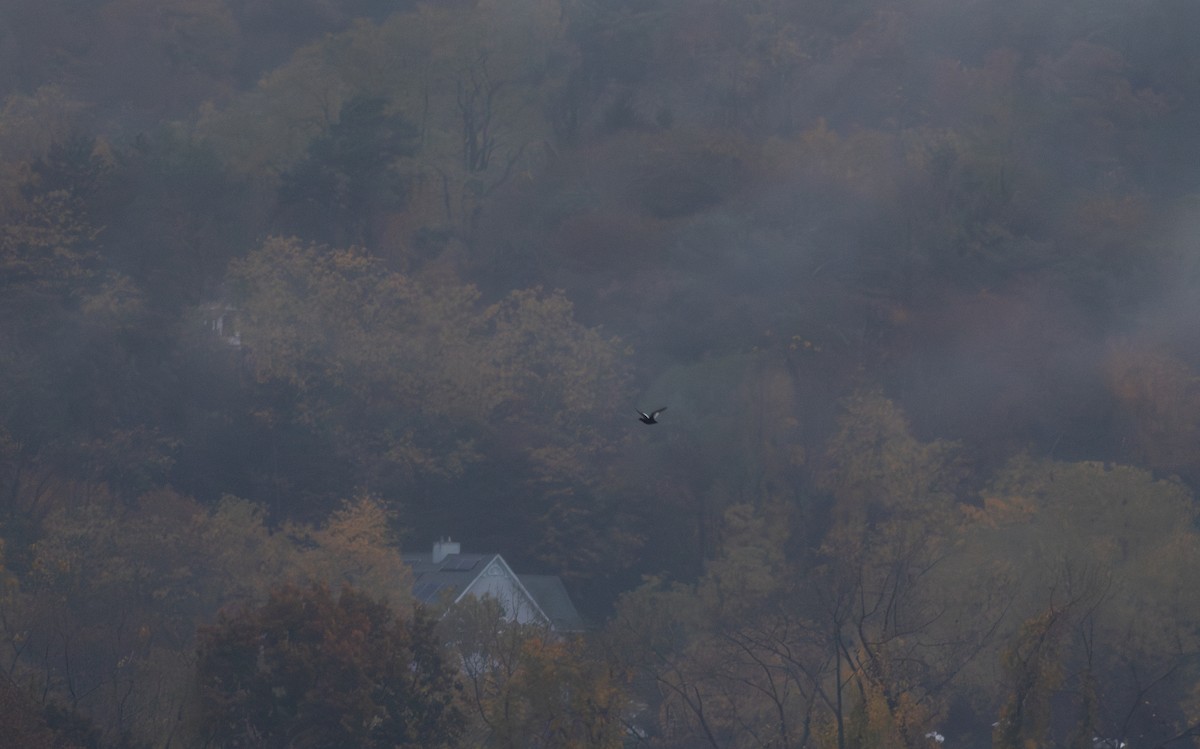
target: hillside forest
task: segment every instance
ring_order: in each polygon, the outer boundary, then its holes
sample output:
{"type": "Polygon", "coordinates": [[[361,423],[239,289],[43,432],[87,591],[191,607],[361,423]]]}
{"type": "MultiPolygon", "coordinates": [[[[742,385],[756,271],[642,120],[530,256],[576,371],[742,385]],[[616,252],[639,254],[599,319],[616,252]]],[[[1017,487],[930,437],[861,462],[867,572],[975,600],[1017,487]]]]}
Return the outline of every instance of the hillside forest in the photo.
{"type": "Polygon", "coordinates": [[[8,0],[0,4],[0,745],[25,749],[382,748],[614,749],[1186,749],[1200,738],[1200,3],[1175,0],[8,0]],[[419,607],[402,556],[447,536],[525,572],[560,576],[591,628],[579,637],[508,622],[494,601],[419,607]],[[652,426],[636,414],[667,406],[652,426]]]}

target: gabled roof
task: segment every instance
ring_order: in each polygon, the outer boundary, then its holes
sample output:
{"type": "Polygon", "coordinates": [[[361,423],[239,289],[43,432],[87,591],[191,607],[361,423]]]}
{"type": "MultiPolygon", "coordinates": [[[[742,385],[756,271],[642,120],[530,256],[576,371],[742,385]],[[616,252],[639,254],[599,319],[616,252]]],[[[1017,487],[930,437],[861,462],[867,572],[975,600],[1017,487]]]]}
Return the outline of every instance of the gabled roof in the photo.
{"type": "Polygon", "coordinates": [[[452,591],[455,602],[461,597],[469,586],[488,566],[499,554],[450,554],[438,562],[432,562],[432,554],[406,553],[401,557],[412,569],[414,577],[414,597],[422,603],[429,604],[437,602],[448,591],[452,591]]]}
{"type": "MultiPolygon", "coordinates": [[[[420,603],[431,604],[446,600],[457,602],[467,595],[492,595],[497,580],[506,580],[510,591],[519,601],[501,601],[508,607],[515,605],[531,614],[532,618],[549,624],[554,630],[562,632],[576,632],[585,630],[584,623],[570,599],[560,579],[551,575],[517,575],[499,554],[448,553],[436,561],[433,553],[404,553],[403,560],[413,569],[413,595],[420,603]]],[[[510,615],[516,614],[509,608],[510,615]]]]}
{"type": "Polygon", "coordinates": [[[574,606],[560,578],[553,575],[529,575],[523,574],[518,577],[549,619],[554,629],[560,632],[583,632],[586,628],[586,624],[574,606]]]}

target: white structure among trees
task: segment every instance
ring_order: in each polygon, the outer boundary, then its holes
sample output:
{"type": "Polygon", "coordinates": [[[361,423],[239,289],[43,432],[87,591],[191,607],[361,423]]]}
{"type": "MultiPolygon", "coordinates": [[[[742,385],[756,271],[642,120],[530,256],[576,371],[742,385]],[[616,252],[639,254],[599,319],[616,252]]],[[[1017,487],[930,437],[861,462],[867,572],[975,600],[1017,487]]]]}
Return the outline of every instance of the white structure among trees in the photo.
{"type": "Polygon", "coordinates": [[[552,575],[517,575],[499,553],[462,553],[461,544],[447,538],[434,543],[430,553],[405,553],[402,558],[413,570],[415,599],[424,604],[454,604],[468,596],[493,598],[502,606],[508,619],[522,624],[541,623],[560,633],[579,632],[585,630],[585,624],[570,599],[559,577],[552,575]]]}

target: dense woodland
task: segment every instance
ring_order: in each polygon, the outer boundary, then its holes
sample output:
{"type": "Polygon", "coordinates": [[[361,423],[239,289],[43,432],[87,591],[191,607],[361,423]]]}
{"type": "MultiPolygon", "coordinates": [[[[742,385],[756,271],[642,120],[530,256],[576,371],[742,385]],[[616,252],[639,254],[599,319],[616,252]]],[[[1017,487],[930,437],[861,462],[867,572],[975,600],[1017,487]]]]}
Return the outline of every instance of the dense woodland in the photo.
{"type": "Polygon", "coordinates": [[[0,5],[0,670],[0,745],[39,748],[384,747],[820,749],[1151,749],[1195,745],[1200,722],[1200,204],[1200,3],[1183,0],[7,0],[0,5]],[[401,554],[449,533],[472,551],[500,551],[517,569],[561,575],[595,630],[578,640],[505,623],[493,602],[433,611],[413,607],[401,554]],[[658,425],[640,425],[635,409],[666,407],[658,425]]]}

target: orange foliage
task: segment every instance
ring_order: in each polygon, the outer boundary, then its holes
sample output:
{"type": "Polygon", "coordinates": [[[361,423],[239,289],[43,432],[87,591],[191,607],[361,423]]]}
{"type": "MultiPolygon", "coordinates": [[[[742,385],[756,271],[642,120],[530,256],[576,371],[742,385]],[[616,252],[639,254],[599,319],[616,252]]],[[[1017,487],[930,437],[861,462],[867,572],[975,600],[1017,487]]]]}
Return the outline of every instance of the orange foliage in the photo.
{"type": "Polygon", "coordinates": [[[1109,388],[1118,401],[1135,456],[1153,468],[1181,472],[1193,472],[1200,468],[1200,375],[1166,350],[1119,339],[1110,344],[1105,366],[1109,388]]]}

